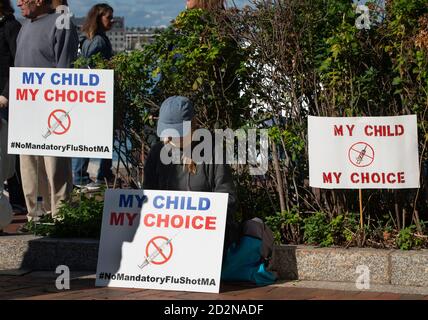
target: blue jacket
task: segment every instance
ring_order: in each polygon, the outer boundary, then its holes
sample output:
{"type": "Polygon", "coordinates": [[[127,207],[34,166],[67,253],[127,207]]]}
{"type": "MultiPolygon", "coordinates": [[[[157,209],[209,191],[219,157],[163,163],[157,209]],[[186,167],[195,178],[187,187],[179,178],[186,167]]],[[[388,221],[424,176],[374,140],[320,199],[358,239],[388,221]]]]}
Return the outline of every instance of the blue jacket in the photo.
{"type": "Polygon", "coordinates": [[[82,45],[81,51],[82,57],[89,58],[98,53],[100,53],[103,58],[108,60],[112,58],[113,54],[112,46],[110,41],[108,37],[107,37],[105,33],[99,33],[94,36],[92,40],[88,39],[89,38],[84,38],[82,45]]]}

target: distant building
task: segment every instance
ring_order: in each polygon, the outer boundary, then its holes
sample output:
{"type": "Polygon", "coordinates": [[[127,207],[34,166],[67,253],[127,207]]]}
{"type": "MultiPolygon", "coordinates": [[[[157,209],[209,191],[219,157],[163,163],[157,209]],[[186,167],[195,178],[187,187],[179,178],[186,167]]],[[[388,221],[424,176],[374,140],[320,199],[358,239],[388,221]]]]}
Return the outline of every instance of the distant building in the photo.
{"type": "Polygon", "coordinates": [[[127,51],[137,50],[141,50],[145,45],[153,43],[155,39],[156,33],[156,29],[148,28],[129,28],[126,30],[126,34],[125,47],[127,51]]]}
{"type": "MultiPolygon", "coordinates": [[[[126,31],[125,24],[125,17],[114,17],[115,22],[112,29],[106,33],[111,42],[113,50],[116,53],[122,52],[126,50],[126,40],[125,35],[126,31]]],[[[79,37],[82,33],[81,31],[85,18],[72,18],[73,23],[78,27],[79,37]]]]}
{"type": "Polygon", "coordinates": [[[125,18],[123,17],[116,17],[114,18],[115,24],[114,22],[113,27],[107,34],[112,44],[113,49],[116,53],[125,51],[126,49],[126,40],[125,36],[126,32],[125,23],[125,18]]]}

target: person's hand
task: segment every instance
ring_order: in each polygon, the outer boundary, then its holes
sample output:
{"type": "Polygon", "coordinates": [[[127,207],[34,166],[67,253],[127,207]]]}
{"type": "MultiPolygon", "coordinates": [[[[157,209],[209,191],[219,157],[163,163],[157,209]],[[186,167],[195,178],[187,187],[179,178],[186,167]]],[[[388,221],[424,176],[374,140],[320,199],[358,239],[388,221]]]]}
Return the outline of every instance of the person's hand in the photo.
{"type": "Polygon", "coordinates": [[[0,95],[0,108],[3,108],[7,107],[8,103],[8,99],[5,97],[0,95]]]}

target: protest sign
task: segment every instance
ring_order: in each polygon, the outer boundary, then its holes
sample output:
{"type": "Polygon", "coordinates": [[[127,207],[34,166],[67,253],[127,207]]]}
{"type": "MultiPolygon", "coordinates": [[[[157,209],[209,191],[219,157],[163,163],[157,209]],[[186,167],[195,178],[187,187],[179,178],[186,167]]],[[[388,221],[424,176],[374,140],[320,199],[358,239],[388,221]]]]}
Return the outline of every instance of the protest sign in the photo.
{"type": "Polygon", "coordinates": [[[112,158],[113,136],[113,99],[114,83],[112,70],[107,70],[39,68],[10,68],[9,134],[8,149],[10,154],[34,155],[69,157],[112,158]]]}
{"type": "Polygon", "coordinates": [[[218,293],[220,280],[228,198],[228,194],[171,191],[135,190],[106,190],[98,261],[96,286],[104,286],[218,293]]]}
{"type": "Polygon", "coordinates": [[[308,117],[309,159],[310,186],[327,189],[391,189],[420,188],[420,176],[418,150],[417,121],[416,116],[411,116],[387,117],[336,118],[308,117]]]}

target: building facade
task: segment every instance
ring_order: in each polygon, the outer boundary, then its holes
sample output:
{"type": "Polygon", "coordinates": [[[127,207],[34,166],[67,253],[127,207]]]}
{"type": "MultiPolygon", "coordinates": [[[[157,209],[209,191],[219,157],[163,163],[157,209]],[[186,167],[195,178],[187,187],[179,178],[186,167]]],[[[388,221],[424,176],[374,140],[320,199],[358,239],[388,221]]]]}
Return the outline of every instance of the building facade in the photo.
{"type": "Polygon", "coordinates": [[[126,51],[139,50],[141,50],[144,46],[152,43],[155,39],[155,29],[149,28],[129,28],[126,32],[126,36],[125,45],[126,51]]]}

